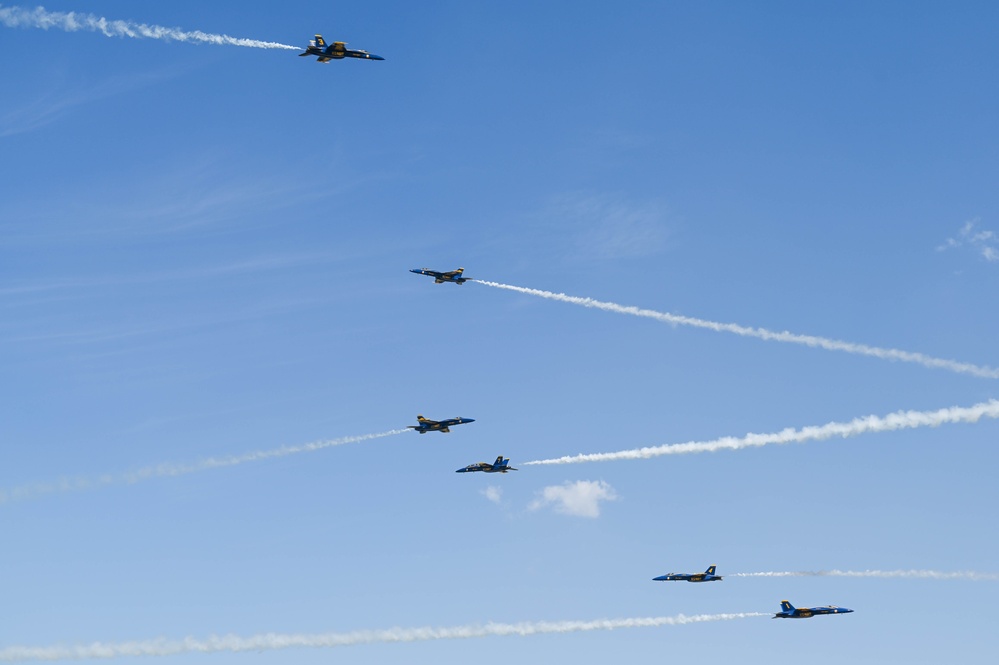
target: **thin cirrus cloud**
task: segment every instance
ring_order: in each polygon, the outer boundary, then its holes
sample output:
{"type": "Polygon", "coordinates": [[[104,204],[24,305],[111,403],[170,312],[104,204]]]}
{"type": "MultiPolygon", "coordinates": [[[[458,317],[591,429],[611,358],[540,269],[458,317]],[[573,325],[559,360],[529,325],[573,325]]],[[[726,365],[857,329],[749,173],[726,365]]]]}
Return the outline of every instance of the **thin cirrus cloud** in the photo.
{"type": "Polygon", "coordinates": [[[247,274],[271,270],[278,270],[325,262],[336,258],[332,253],[314,253],[262,256],[185,269],[138,273],[123,275],[106,275],[95,277],[67,277],[30,282],[24,281],[0,286],[0,297],[9,297],[63,290],[92,290],[96,288],[147,284],[160,282],[201,280],[214,278],[239,277],[247,274]]]}
{"type": "Polygon", "coordinates": [[[529,510],[539,510],[550,506],[556,513],[580,517],[595,518],[599,517],[602,502],[618,500],[618,496],[614,489],[604,481],[581,480],[574,482],[567,481],[561,485],[547,486],[538,492],[538,496],[529,506],[529,510]]]}
{"type": "Polygon", "coordinates": [[[69,115],[77,108],[98,101],[130,93],[176,76],[180,71],[176,68],[165,68],[146,72],[138,76],[126,77],[114,77],[85,88],[78,85],[59,85],[57,90],[48,90],[35,99],[4,111],[0,116],[0,139],[38,130],[69,115]]]}
{"type": "Polygon", "coordinates": [[[618,260],[645,257],[659,252],[666,246],[670,233],[667,224],[667,209],[657,202],[631,202],[608,196],[580,194],[560,196],[539,212],[530,216],[532,247],[543,250],[548,257],[558,256],[569,261],[618,260]]]}
{"type": "Polygon", "coordinates": [[[597,198],[585,198],[580,200],[566,201],[557,206],[558,213],[571,224],[575,234],[574,256],[610,260],[641,257],[656,253],[664,247],[669,235],[665,222],[666,212],[661,205],[653,203],[633,205],[597,198]]]}
{"type": "Polygon", "coordinates": [[[980,218],[975,218],[964,223],[956,236],[948,238],[943,244],[937,247],[937,251],[945,251],[951,249],[966,247],[981,255],[984,259],[990,262],[999,262],[999,237],[993,231],[980,228],[980,218]]]}
{"type": "Polygon", "coordinates": [[[496,504],[500,504],[502,501],[503,491],[501,486],[489,486],[479,492],[488,500],[496,504]]]}

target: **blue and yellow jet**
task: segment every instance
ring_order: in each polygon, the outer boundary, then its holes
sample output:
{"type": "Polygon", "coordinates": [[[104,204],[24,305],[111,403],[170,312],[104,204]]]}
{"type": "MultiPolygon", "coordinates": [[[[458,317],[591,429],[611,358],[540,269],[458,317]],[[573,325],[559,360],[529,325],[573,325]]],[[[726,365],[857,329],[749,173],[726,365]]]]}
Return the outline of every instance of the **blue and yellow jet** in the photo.
{"type": "Polygon", "coordinates": [[[464,418],[459,417],[440,421],[436,421],[427,419],[421,415],[417,415],[418,426],[407,426],[407,428],[415,429],[421,434],[428,432],[435,431],[446,433],[450,432],[450,427],[456,425],[474,422],[474,419],[464,418]]]}
{"type": "Polygon", "coordinates": [[[384,60],[384,58],[379,56],[368,53],[368,51],[347,49],[346,42],[335,42],[328,46],[320,34],[316,34],[314,40],[310,40],[309,45],[304,53],[298,54],[301,56],[308,56],[313,55],[318,57],[318,62],[325,63],[335,59],[352,58],[375,60],[384,60]]]}
{"type": "Polygon", "coordinates": [[[818,615],[848,613],[852,613],[854,610],[830,605],[829,606],[798,609],[791,605],[789,601],[783,600],[781,603],[781,612],[775,614],[773,618],[809,618],[818,615]]]}
{"type": "Polygon", "coordinates": [[[715,575],[716,566],[711,564],[704,573],[691,574],[679,573],[670,573],[654,578],[653,581],[679,581],[698,582],[721,581],[723,577],[715,575]]]}
{"type": "Polygon", "coordinates": [[[462,277],[464,269],[460,267],[456,270],[444,272],[430,270],[425,268],[421,269],[413,269],[409,272],[434,277],[435,283],[439,284],[446,282],[456,283],[460,285],[472,278],[462,277]]]}
{"type": "Polygon", "coordinates": [[[510,458],[505,458],[501,455],[496,458],[495,463],[480,462],[469,465],[461,469],[456,470],[457,473],[477,472],[494,473],[506,473],[509,471],[515,471],[518,469],[508,466],[510,458]]]}

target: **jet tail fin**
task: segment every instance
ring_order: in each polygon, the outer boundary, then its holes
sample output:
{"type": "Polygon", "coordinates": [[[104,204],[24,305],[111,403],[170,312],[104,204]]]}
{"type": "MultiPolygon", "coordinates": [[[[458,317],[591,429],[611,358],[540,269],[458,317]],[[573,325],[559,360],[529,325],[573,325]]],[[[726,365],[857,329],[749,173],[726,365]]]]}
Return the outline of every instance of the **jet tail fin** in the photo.
{"type": "Polygon", "coordinates": [[[501,455],[496,458],[493,466],[500,467],[506,467],[508,463],[508,460],[504,460],[503,456],[501,455]]]}
{"type": "Polygon", "coordinates": [[[710,565],[705,572],[708,575],[715,575],[716,565],[710,565]]]}
{"type": "Polygon", "coordinates": [[[315,46],[319,48],[325,48],[326,44],[323,38],[320,34],[315,34],[315,46]]]}
{"type": "Polygon", "coordinates": [[[783,600],[781,603],[781,608],[783,612],[793,612],[795,609],[793,605],[787,600],[783,600]]]}

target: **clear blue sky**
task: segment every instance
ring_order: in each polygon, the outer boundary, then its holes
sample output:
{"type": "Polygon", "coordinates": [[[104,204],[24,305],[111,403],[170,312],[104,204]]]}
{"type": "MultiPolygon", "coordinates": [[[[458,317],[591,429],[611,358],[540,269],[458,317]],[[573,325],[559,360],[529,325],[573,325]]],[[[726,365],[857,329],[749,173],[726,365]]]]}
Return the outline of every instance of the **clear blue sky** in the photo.
{"type": "Polygon", "coordinates": [[[475,277],[722,321],[820,335],[998,367],[999,183],[999,6],[988,2],[558,2],[207,3],[47,2],[45,8],[303,46],[317,32],[387,59],[319,64],[294,52],[0,26],[0,490],[75,479],[405,427],[417,416],[476,418],[450,434],[402,435],[197,473],[0,503],[0,647],[234,634],[303,633],[433,625],[775,611],[784,597],[801,606],[839,604],[857,612],[796,623],[761,619],[613,632],[163,658],[163,663],[295,663],[718,662],[995,662],[995,582],[816,578],[728,579],[719,584],[653,583],[664,572],[906,569],[999,571],[997,421],[753,450],[563,467],[526,467],[500,478],[452,471],[503,453],[511,462],[776,430],[896,411],[970,405],[999,395],[998,382],[910,365],[667,325],[469,284],[439,286],[407,269],[463,267],[475,277]],[[609,494],[595,519],[533,506],[545,488],[598,480],[609,494]]]}

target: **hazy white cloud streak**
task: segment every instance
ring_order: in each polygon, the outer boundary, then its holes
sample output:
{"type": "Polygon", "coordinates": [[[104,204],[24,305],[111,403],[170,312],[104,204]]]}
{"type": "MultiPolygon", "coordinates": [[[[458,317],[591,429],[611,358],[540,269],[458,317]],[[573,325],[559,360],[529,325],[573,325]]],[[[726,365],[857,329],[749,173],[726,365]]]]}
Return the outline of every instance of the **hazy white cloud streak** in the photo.
{"type": "Polygon", "coordinates": [[[528,461],[523,465],[543,465],[640,459],[646,459],[666,455],[684,454],[733,450],[776,444],[800,443],[839,437],[846,438],[869,433],[938,426],[953,423],[973,423],[982,418],[999,418],[999,401],[993,399],[970,407],[950,407],[932,411],[900,411],[884,416],[869,415],[846,422],[832,422],[819,426],[810,426],[799,429],[787,428],[775,433],[751,433],[741,437],[724,437],[717,439],[639,448],[606,453],[582,454],[551,459],[528,461]]]}
{"type": "Polygon", "coordinates": [[[125,20],[111,20],[90,14],[73,12],[50,12],[39,6],[33,9],[18,7],[0,7],[0,23],[8,27],[19,27],[48,29],[53,28],[69,32],[84,31],[100,32],[109,37],[145,38],[207,44],[240,46],[255,48],[301,50],[297,47],[274,42],[237,38],[222,34],[213,34],[200,31],[185,31],[175,28],[137,23],[125,20]]]}
{"type": "Polygon", "coordinates": [[[488,486],[479,492],[490,501],[496,504],[501,504],[503,491],[502,486],[488,486]]]}
{"type": "Polygon", "coordinates": [[[965,222],[957,237],[948,238],[945,243],[937,248],[938,252],[967,245],[975,249],[982,257],[991,262],[999,261],[999,237],[993,230],[979,230],[980,217],[965,222]]]}
{"type": "Polygon", "coordinates": [[[551,505],[557,513],[583,517],[596,518],[600,515],[600,502],[617,500],[618,496],[612,487],[604,481],[581,480],[574,482],[566,482],[561,485],[549,486],[544,488],[539,492],[539,496],[529,506],[529,510],[536,510],[551,505]]]}
{"type": "Polygon", "coordinates": [[[968,571],[945,572],[930,570],[895,570],[887,571],[877,570],[855,571],[843,571],[835,570],[813,571],[753,572],[747,573],[730,573],[725,577],[837,577],[860,578],[905,578],[947,580],[991,581],[999,581],[999,574],[968,571]]]}
{"type": "Polygon", "coordinates": [[[479,638],[495,636],[519,636],[613,630],[628,628],[658,627],[730,620],[770,615],[756,612],[705,615],[612,619],[581,621],[503,623],[435,628],[427,627],[312,634],[279,634],[271,633],[245,637],[233,635],[213,636],[203,639],[189,637],[178,640],[159,639],[114,643],[92,643],[87,645],[35,647],[13,646],[0,649],[0,662],[17,662],[152,656],[166,656],[189,653],[207,653],[276,650],[301,647],[326,648],[378,643],[392,643],[479,638]]]}
{"type": "Polygon", "coordinates": [[[335,446],[365,441],[410,432],[410,429],[399,429],[386,432],[318,441],[305,444],[285,446],[273,449],[219,457],[209,457],[190,464],[166,463],[145,467],[121,474],[105,474],[97,477],[69,479],[64,479],[54,482],[24,486],[7,490],[0,490],[0,504],[12,501],[34,498],[46,494],[91,489],[107,485],[130,484],[152,478],[176,476],[202,471],[315,451],[335,446]]]}
{"type": "Polygon", "coordinates": [[[472,280],[484,285],[596,309],[652,319],[671,324],[695,327],[760,339],[875,357],[886,360],[914,363],[929,367],[986,378],[999,378],[999,369],[946,359],[937,358],[920,353],[878,347],[815,336],[792,333],[787,331],[779,332],[731,323],[723,323],[619,304],[536,289],[522,287],[482,280],[472,280]]]}

